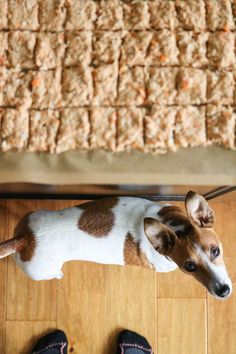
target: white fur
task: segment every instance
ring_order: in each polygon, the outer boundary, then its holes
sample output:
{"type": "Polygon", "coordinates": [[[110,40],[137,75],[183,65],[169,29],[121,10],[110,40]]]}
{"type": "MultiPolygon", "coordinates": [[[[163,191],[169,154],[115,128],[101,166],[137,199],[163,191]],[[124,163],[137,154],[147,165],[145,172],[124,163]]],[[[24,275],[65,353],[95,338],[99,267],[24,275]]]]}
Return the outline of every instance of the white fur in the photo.
{"type": "Polygon", "coordinates": [[[61,211],[54,211],[42,210],[32,213],[29,217],[29,225],[35,236],[37,245],[33,256],[31,260],[27,262],[22,262],[18,253],[13,255],[14,259],[27,275],[36,280],[59,278],[63,277],[62,268],[64,262],[72,260],[77,260],[90,261],[98,263],[124,265],[124,245],[126,236],[129,231],[133,237],[135,241],[139,241],[141,250],[146,256],[149,262],[153,264],[156,271],[163,272],[171,271],[177,268],[176,264],[154,250],[151,244],[148,240],[144,232],[144,225],[143,221],[145,217],[151,217],[159,219],[157,213],[163,206],[141,198],[121,197],[117,205],[112,209],[115,216],[115,223],[110,233],[105,237],[100,238],[94,237],[82,231],[78,227],[78,222],[83,210],[76,207],[65,209],[61,211]]]}
{"type": "Polygon", "coordinates": [[[226,268],[224,264],[215,264],[210,261],[205,252],[197,245],[195,245],[196,252],[199,256],[209,271],[211,275],[212,282],[208,285],[208,290],[213,294],[216,296],[214,291],[214,287],[215,283],[222,284],[226,284],[230,287],[230,291],[229,295],[231,294],[232,290],[232,283],[228,275],[226,268]]]}

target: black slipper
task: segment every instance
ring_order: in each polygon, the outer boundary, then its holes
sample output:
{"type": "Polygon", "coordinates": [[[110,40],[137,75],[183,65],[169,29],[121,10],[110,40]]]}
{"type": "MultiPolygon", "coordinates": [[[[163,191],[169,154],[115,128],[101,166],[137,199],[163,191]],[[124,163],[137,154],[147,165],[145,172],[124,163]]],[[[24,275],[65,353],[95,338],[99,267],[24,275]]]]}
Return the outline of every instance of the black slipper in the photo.
{"type": "Polygon", "coordinates": [[[138,334],[134,332],[127,330],[125,330],[120,333],[118,341],[118,349],[117,354],[154,354],[151,347],[146,339],[138,334]]]}
{"type": "Polygon", "coordinates": [[[39,339],[36,345],[31,352],[31,354],[67,354],[68,342],[67,338],[64,332],[60,330],[56,331],[46,335],[39,339]]]}

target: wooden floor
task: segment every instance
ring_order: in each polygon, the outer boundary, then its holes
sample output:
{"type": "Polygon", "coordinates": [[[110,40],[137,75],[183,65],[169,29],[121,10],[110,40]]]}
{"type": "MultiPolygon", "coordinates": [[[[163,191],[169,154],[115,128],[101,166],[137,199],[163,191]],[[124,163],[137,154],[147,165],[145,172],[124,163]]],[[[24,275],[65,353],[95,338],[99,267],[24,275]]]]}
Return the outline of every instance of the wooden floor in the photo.
{"type": "MultiPolygon", "coordinates": [[[[117,334],[125,328],[137,331],[147,337],[156,354],[236,354],[236,297],[235,292],[228,301],[219,301],[208,295],[202,287],[189,277],[178,271],[167,274],[156,274],[152,271],[136,267],[107,266],[78,262],[67,263],[64,267],[64,278],[59,281],[32,282],[17,268],[11,259],[0,260],[0,354],[27,354],[38,336],[57,328],[63,329],[67,334],[69,340],[71,352],[82,354],[115,354],[117,334]]],[[[217,215],[217,230],[223,242],[226,262],[234,283],[236,283],[236,200],[225,203],[220,200],[211,204],[217,215]]],[[[10,238],[18,220],[29,211],[40,208],[56,209],[78,204],[78,202],[10,201],[0,203],[0,227],[2,240],[10,238]]]]}

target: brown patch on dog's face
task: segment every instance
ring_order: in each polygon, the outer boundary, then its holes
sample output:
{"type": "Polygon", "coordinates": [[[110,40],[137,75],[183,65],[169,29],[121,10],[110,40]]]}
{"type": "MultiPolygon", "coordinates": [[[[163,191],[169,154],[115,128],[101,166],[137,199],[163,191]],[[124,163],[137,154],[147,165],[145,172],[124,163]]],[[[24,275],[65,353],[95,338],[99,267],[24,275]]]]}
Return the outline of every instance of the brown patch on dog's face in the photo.
{"type": "MultiPolygon", "coordinates": [[[[219,256],[214,259],[214,263],[223,263],[223,252],[222,245],[217,236],[213,228],[199,227],[191,222],[180,207],[172,206],[168,206],[161,209],[158,214],[161,218],[162,222],[169,225],[169,227],[176,229],[175,233],[178,241],[173,251],[172,256],[176,255],[176,262],[180,268],[181,264],[185,260],[194,256],[196,252],[193,245],[197,245],[201,248],[204,253],[210,253],[211,247],[219,247],[221,252],[219,256]],[[181,257],[182,261],[179,259],[181,257]]],[[[210,261],[213,261],[212,256],[210,261]]]]}
{"type": "Polygon", "coordinates": [[[190,224],[189,220],[186,217],[183,210],[180,207],[176,206],[166,206],[162,208],[161,209],[158,213],[158,214],[161,218],[161,221],[165,224],[169,222],[172,226],[181,225],[186,225],[186,226],[190,224]]]}
{"type": "Polygon", "coordinates": [[[178,241],[175,248],[172,253],[171,256],[175,258],[176,263],[181,267],[184,262],[188,259],[194,259],[198,263],[202,263],[199,259],[201,255],[197,249],[204,253],[213,264],[223,264],[223,250],[222,245],[215,232],[213,228],[199,228],[193,225],[189,221],[189,225],[186,221],[186,223],[181,231],[175,231],[178,238],[178,241]],[[214,247],[218,247],[220,251],[219,255],[217,257],[213,257],[212,250],[214,247]]]}
{"type": "Polygon", "coordinates": [[[144,231],[147,237],[147,238],[152,245],[155,250],[159,253],[166,256],[170,254],[175,244],[176,235],[175,234],[171,229],[159,221],[153,218],[147,217],[148,218],[144,218],[144,231]]]}
{"type": "Polygon", "coordinates": [[[84,210],[78,222],[78,226],[80,230],[87,233],[92,236],[97,237],[106,237],[112,229],[115,221],[115,217],[112,209],[116,206],[118,202],[118,198],[110,198],[108,199],[100,200],[86,203],[78,206],[78,208],[84,210]]]}
{"type": "Polygon", "coordinates": [[[222,244],[217,236],[216,231],[215,233],[214,229],[208,228],[210,229],[204,228],[197,228],[196,238],[198,243],[205,254],[207,254],[210,261],[214,264],[222,264],[224,263],[223,258],[223,249],[222,244]],[[211,250],[215,247],[218,247],[220,251],[219,256],[215,257],[211,254],[211,250]]]}
{"type": "MultiPolygon", "coordinates": [[[[227,298],[230,294],[232,290],[232,285],[227,273],[223,259],[223,250],[222,245],[216,234],[211,223],[209,227],[207,227],[205,222],[198,223],[192,217],[189,219],[179,207],[171,206],[169,207],[165,207],[158,213],[164,223],[174,231],[177,237],[175,244],[169,256],[178,266],[185,273],[192,276],[205,287],[206,287],[211,294],[219,298],[227,298]],[[227,294],[225,289],[229,288],[227,294]]],[[[198,212],[198,209],[196,209],[196,216],[198,212]]]]}
{"type": "Polygon", "coordinates": [[[182,232],[181,236],[179,237],[171,254],[170,255],[171,259],[176,263],[181,270],[187,274],[192,276],[206,288],[215,296],[218,283],[220,287],[229,282],[223,259],[223,250],[222,245],[213,229],[200,228],[191,226],[186,233],[182,232]],[[192,271],[187,270],[190,262],[196,268],[192,271]],[[220,253],[215,257],[213,251],[218,248],[220,253]]]}
{"type": "Polygon", "coordinates": [[[145,254],[140,250],[140,246],[138,242],[135,242],[133,237],[132,237],[131,233],[128,232],[125,240],[124,251],[124,257],[125,265],[131,265],[142,266],[148,268],[152,268],[153,270],[153,265],[149,263],[147,258],[145,254]]]}
{"type": "Polygon", "coordinates": [[[36,246],[36,242],[34,234],[32,230],[30,229],[29,224],[29,218],[28,218],[31,213],[29,213],[18,223],[14,231],[14,235],[16,238],[16,250],[20,255],[20,259],[25,262],[31,260],[34,254],[34,253],[36,246]]]}
{"type": "Polygon", "coordinates": [[[180,268],[184,268],[183,266],[186,260],[193,259],[196,263],[200,264],[202,263],[200,251],[204,253],[209,259],[213,264],[223,264],[223,252],[222,245],[213,229],[205,229],[199,230],[195,227],[187,228],[187,232],[181,232],[181,236],[178,237],[178,241],[176,245],[171,254],[171,258],[177,263],[180,268]],[[214,247],[219,247],[220,253],[218,257],[214,258],[211,253],[211,249],[214,247]]]}

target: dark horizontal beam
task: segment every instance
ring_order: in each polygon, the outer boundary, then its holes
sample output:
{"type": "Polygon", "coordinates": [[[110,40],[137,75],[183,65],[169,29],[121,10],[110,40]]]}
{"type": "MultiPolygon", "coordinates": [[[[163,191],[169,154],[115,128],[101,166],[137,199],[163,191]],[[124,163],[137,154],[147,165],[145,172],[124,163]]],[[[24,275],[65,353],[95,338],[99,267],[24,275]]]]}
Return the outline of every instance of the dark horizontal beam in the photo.
{"type": "MultiPolygon", "coordinates": [[[[120,194],[98,193],[65,193],[35,192],[18,192],[9,191],[5,192],[0,192],[0,199],[13,199],[18,200],[22,199],[31,200],[35,199],[46,200],[97,200],[110,197],[125,196],[130,196],[148,199],[154,201],[185,201],[185,195],[179,194],[144,194],[137,192],[130,194],[126,194],[121,192],[120,194]]],[[[236,190],[236,186],[223,186],[208,192],[204,194],[205,200],[210,200],[221,196],[236,190]]]]}
{"type": "Polygon", "coordinates": [[[105,198],[114,197],[129,196],[143,198],[155,201],[184,201],[185,197],[184,195],[147,195],[137,194],[133,195],[117,194],[82,194],[60,193],[38,193],[40,192],[34,193],[35,192],[28,193],[16,192],[18,193],[8,192],[4,193],[3,191],[0,195],[0,199],[13,199],[18,200],[22,199],[29,200],[37,199],[44,200],[97,200],[105,198]]]}

